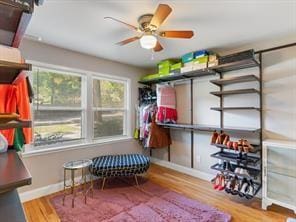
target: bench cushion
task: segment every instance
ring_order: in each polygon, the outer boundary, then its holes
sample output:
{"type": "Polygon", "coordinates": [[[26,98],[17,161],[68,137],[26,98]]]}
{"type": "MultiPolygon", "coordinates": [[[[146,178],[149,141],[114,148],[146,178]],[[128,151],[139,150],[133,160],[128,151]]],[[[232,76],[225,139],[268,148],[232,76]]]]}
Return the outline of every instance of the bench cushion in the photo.
{"type": "Polygon", "coordinates": [[[137,174],[141,174],[147,171],[150,165],[150,161],[149,157],[147,157],[141,154],[126,154],[122,155],[109,155],[93,158],[93,163],[90,169],[91,173],[99,177],[106,177],[127,176],[132,176],[137,174]]]}

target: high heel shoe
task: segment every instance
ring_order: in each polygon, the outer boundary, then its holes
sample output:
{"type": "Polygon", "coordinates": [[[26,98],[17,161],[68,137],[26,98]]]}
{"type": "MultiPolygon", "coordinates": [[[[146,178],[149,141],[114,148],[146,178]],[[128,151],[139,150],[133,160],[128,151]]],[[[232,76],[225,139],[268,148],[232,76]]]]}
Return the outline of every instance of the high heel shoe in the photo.
{"type": "Polygon", "coordinates": [[[211,142],[211,144],[215,144],[217,140],[217,138],[219,135],[215,130],[212,135],[211,142]]]}
{"type": "Polygon", "coordinates": [[[219,186],[221,182],[220,183],[221,179],[221,175],[219,174],[217,174],[215,178],[212,180],[214,190],[215,188],[216,190],[219,186]]]}
{"type": "Polygon", "coordinates": [[[243,151],[247,153],[250,152],[254,150],[254,147],[247,141],[249,140],[243,140],[243,151]]]}
{"type": "Polygon", "coordinates": [[[217,190],[221,191],[225,189],[226,182],[225,181],[225,176],[223,175],[221,175],[220,183],[218,187],[217,186],[217,190]]]}
{"type": "Polygon", "coordinates": [[[237,195],[238,194],[240,189],[240,185],[239,180],[237,176],[235,176],[234,180],[235,180],[233,189],[231,191],[232,196],[233,195],[237,195]]]}
{"type": "Polygon", "coordinates": [[[232,146],[235,151],[239,150],[238,149],[238,142],[233,142],[232,146]]]}
{"type": "Polygon", "coordinates": [[[230,136],[225,134],[225,137],[222,144],[226,146],[230,139],[230,136]]]}
{"type": "Polygon", "coordinates": [[[233,142],[232,141],[228,141],[226,145],[228,149],[232,149],[233,147],[233,142]]]}
{"type": "Polygon", "coordinates": [[[254,196],[255,192],[255,188],[254,184],[252,180],[250,180],[249,183],[248,189],[246,193],[245,192],[245,197],[248,199],[252,199],[254,196]]]}
{"type": "Polygon", "coordinates": [[[242,178],[244,179],[241,181],[241,184],[240,189],[238,194],[240,197],[244,197],[245,196],[248,189],[249,184],[246,178],[242,178]]]}

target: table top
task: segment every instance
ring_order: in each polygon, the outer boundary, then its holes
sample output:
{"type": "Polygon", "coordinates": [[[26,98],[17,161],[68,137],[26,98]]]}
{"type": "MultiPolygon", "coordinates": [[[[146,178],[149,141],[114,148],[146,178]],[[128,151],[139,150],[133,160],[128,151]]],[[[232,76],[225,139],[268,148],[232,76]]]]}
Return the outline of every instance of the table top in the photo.
{"type": "Polygon", "coordinates": [[[89,166],[93,163],[93,161],[89,159],[84,159],[82,160],[77,160],[68,162],[63,165],[64,168],[66,169],[73,170],[78,169],[85,168],[89,166]]]}

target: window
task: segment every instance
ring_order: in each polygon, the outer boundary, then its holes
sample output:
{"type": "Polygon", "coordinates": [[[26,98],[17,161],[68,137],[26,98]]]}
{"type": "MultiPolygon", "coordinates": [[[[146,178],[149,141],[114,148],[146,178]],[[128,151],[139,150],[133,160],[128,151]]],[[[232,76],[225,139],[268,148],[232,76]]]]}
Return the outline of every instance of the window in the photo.
{"type": "Polygon", "coordinates": [[[34,93],[33,110],[33,121],[34,141],[32,149],[36,148],[39,149],[63,146],[65,144],[69,145],[80,143],[92,143],[100,140],[104,141],[123,137],[130,135],[128,116],[128,80],[124,79],[114,78],[110,76],[100,75],[93,73],[83,72],[75,70],[74,72],[61,71],[65,69],[51,69],[39,67],[34,67],[31,76],[31,81],[33,84],[34,93]]]}
{"type": "Polygon", "coordinates": [[[115,136],[119,136],[126,135],[125,127],[126,123],[125,122],[127,113],[126,100],[126,84],[123,82],[104,79],[94,78],[93,81],[93,103],[94,121],[93,128],[94,134],[94,138],[99,138],[115,136]]]}
{"type": "Polygon", "coordinates": [[[83,123],[82,118],[82,99],[81,95],[82,83],[82,76],[71,74],[38,68],[37,68],[32,71],[33,83],[33,88],[35,93],[34,104],[33,102],[34,110],[33,124],[34,134],[34,145],[37,146],[54,144],[69,141],[77,140],[82,138],[83,123]]]}

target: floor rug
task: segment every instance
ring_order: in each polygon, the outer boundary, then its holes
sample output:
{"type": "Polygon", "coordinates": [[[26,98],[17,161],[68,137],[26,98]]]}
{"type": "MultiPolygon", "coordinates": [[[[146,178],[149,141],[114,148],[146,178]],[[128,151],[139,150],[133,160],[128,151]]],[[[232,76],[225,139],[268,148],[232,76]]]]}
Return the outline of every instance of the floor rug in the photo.
{"type": "Polygon", "coordinates": [[[134,180],[118,178],[108,179],[104,190],[99,190],[97,186],[94,190],[93,198],[88,197],[87,204],[83,203],[83,196],[77,196],[75,200],[75,207],[71,208],[71,197],[67,195],[64,207],[62,203],[63,194],[54,195],[50,200],[62,222],[122,222],[168,222],[173,222],[177,221],[184,222],[194,221],[203,222],[230,222],[231,216],[212,207],[204,204],[162,187],[144,179],[139,179],[139,187],[133,186],[134,180]]]}

